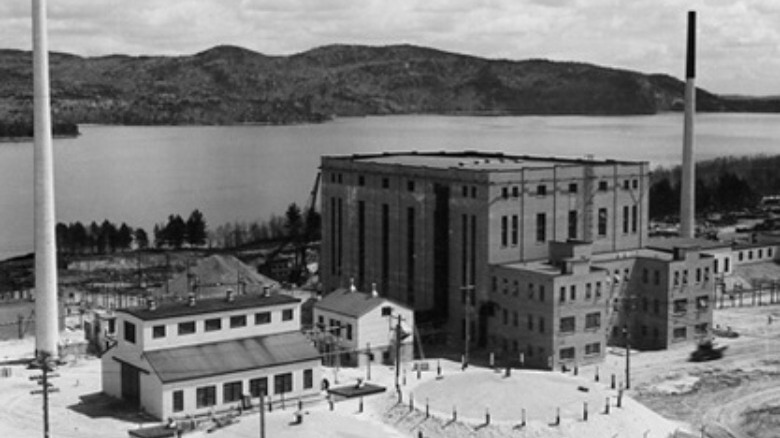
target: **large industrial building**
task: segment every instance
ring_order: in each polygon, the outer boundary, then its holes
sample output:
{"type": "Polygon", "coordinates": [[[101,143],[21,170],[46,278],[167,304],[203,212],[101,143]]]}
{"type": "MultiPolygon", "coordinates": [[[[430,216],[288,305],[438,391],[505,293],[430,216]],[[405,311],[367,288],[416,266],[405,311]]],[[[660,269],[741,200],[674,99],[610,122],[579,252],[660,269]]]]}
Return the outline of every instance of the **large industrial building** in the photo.
{"type": "Polygon", "coordinates": [[[641,348],[665,348],[676,342],[700,338],[711,326],[711,301],[715,288],[715,256],[692,240],[652,246],[648,238],[648,207],[649,171],[647,162],[517,156],[469,151],[457,153],[388,153],[372,155],[328,156],[322,158],[323,243],[320,269],[324,294],[350,284],[352,279],[361,290],[375,282],[380,294],[414,307],[418,320],[444,327],[452,343],[468,342],[514,354],[523,353],[527,365],[545,368],[603,360],[606,342],[622,343],[627,339],[641,348]]]}

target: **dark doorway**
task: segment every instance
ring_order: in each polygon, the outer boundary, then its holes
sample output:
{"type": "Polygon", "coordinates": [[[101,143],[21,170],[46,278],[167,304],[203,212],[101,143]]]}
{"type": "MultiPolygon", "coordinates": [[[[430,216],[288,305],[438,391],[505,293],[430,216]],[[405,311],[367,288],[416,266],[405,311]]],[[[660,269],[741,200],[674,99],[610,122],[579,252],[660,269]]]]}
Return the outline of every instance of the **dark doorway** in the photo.
{"type": "Polygon", "coordinates": [[[140,406],[140,373],[138,369],[130,365],[121,362],[121,389],[122,399],[135,406],[140,406]]]}

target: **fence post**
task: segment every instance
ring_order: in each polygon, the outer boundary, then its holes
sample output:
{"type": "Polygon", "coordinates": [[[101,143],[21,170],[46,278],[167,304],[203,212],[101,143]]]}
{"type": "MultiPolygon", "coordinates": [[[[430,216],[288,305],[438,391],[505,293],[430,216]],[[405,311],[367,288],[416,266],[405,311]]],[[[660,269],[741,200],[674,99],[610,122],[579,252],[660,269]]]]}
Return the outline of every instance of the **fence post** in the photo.
{"type": "Polygon", "coordinates": [[[610,398],[608,397],[606,397],[605,410],[605,414],[609,415],[608,414],[610,413],[610,398]]]}

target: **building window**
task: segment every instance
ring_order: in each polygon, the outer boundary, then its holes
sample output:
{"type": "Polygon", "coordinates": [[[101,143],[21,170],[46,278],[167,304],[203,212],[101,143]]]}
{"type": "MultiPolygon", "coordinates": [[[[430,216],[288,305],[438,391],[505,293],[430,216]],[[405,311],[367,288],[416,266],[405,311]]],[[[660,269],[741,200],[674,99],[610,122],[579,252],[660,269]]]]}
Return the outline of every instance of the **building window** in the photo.
{"type": "Polygon", "coordinates": [[[607,191],[608,189],[608,185],[607,181],[599,181],[598,187],[599,191],[607,191]]]}
{"type": "Polygon", "coordinates": [[[505,247],[507,246],[508,238],[508,217],[506,216],[502,216],[501,219],[501,247],[505,247]]]}
{"type": "Polygon", "coordinates": [[[708,308],[709,306],[709,296],[705,295],[704,296],[700,296],[696,298],[696,303],[698,311],[699,310],[704,310],[708,308]]]}
{"type": "Polygon", "coordinates": [[[242,381],[236,381],[234,382],[228,382],[223,385],[223,403],[233,402],[241,400],[242,394],[242,381]]]}
{"type": "Polygon", "coordinates": [[[601,312],[590,313],[586,314],[585,329],[596,329],[601,327],[601,312]]]}
{"type": "Polygon", "coordinates": [[[598,236],[607,236],[607,208],[598,208],[598,236]]]}
{"type": "Polygon", "coordinates": [[[382,178],[382,188],[385,189],[389,188],[389,179],[387,178],[382,178]]]}
{"type": "Polygon", "coordinates": [[[415,182],[414,180],[410,180],[408,181],[407,182],[407,191],[412,192],[415,190],[415,182]]]}
{"type": "Polygon", "coordinates": [[[513,186],[512,189],[512,195],[514,198],[518,198],[519,196],[519,190],[518,186],[513,186]]]}
{"type": "Polygon", "coordinates": [[[477,196],[477,188],[476,186],[472,186],[471,189],[471,196],[472,198],[476,198],[477,196]]]}
{"type": "Polygon", "coordinates": [[[673,340],[678,341],[683,340],[687,338],[687,328],[685,327],[678,327],[673,329],[673,340]]]}
{"type": "Polygon", "coordinates": [[[578,187],[577,183],[570,183],[568,189],[569,193],[577,193],[578,191],[578,187]]]}
{"type": "Polygon", "coordinates": [[[504,199],[508,199],[509,195],[508,187],[502,187],[502,198],[504,199]]]}
{"type": "Polygon", "coordinates": [[[353,334],[353,328],[352,324],[347,323],[346,326],[346,339],[348,340],[352,340],[353,334]]]}
{"type": "Polygon", "coordinates": [[[222,325],[221,322],[222,322],[221,318],[212,318],[214,319],[209,319],[205,320],[204,325],[205,331],[207,332],[221,330],[222,325]]]}
{"type": "Polygon", "coordinates": [[[518,327],[519,325],[519,316],[517,311],[514,311],[513,314],[513,325],[514,327],[518,327]]]}
{"type": "Polygon", "coordinates": [[[596,282],[595,291],[595,296],[597,299],[601,297],[602,292],[601,283],[602,282],[598,281],[596,282]]]}
{"type": "Polygon", "coordinates": [[[585,298],[587,299],[591,299],[592,295],[592,287],[591,283],[586,283],[585,288],[585,298]]]}
{"type": "Polygon", "coordinates": [[[172,392],[172,403],[173,407],[172,408],[173,412],[180,412],[184,410],[184,399],[182,390],[177,390],[172,392]]]}
{"type": "Polygon", "coordinates": [[[730,258],[726,257],[728,258],[724,258],[724,267],[723,272],[725,273],[729,273],[730,271],[730,258]]]}
{"type": "Polygon", "coordinates": [[[124,340],[130,343],[136,343],[136,329],[135,324],[124,320],[123,330],[124,334],[124,340]]]}
{"type": "Polygon", "coordinates": [[[573,360],[575,357],[575,348],[573,347],[566,347],[568,348],[564,348],[560,349],[559,356],[560,354],[560,360],[573,360]]]}
{"type": "MultiPolygon", "coordinates": [[[[260,313],[255,313],[255,324],[258,325],[267,324],[271,322],[271,313],[269,312],[258,312],[260,313]]],[[[324,326],[324,319],[321,315],[320,317],[321,321],[320,321],[324,326]]]]}
{"type": "Polygon", "coordinates": [[[340,173],[338,173],[337,176],[337,182],[340,184],[344,183],[343,182],[343,175],[340,173]]]}
{"type": "Polygon", "coordinates": [[[570,299],[571,301],[575,301],[576,299],[576,285],[571,285],[570,288],[570,299]]]}
{"type": "Polygon", "coordinates": [[[292,391],[292,373],[286,373],[282,374],[274,375],[274,393],[277,394],[287,393],[292,391]]]}
{"type": "Polygon", "coordinates": [[[565,286],[561,286],[560,288],[559,297],[559,302],[563,303],[564,302],[566,301],[566,288],[565,286]]]}
{"type": "Polygon", "coordinates": [[[644,268],[642,272],[642,282],[645,284],[647,284],[649,280],[649,272],[647,268],[644,268]]]}
{"type": "Polygon", "coordinates": [[[695,275],[695,282],[697,283],[701,282],[701,268],[696,268],[695,275]]]}
{"type": "Polygon", "coordinates": [[[631,207],[632,216],[631,214],[631,229],[632,233],[636,233],[638,230],[638,210],[636,205],[635,205],[631,207]]]}
{"type": "Polygon", "coordinates": [[[748,258],[749,260],[753,260],[753,251],[751,250],[749,251],[748,252],[748,258]]]}
{"type": "Polygon", "coordinates": [[[303,371],[303,388],[306,389],[311,389],[313,386],[313,371],[312,369],[308,369],[303,371]]]}
{"type": "Polygon", "coordinates": [[[196,388],[196,408],[203,408],[212,406],[216,405],[216,386],[210,386],[200,387],[196,388]]]}
{"type": "Polygon", "coordinates": [[[696,324],[694,328],[695,332],[695,334],[700,335],[706,335],[708,330],[708,324],[706,323],[699,323],[701,324],[696,324]]]}
{"type": "Polygon", "coordinates": [[[639,187],[639,183],[638,179],[633,179],[632,182],[632,186],[635,190],[636,189],[639,187]]]}
{"type": "Polygon", "coordinates": [[[462,197],[468,197],[469,189],[469,187],[464,185],[462,188],[462,197]]]}
{"type": "Polygon", "coordinates": [[[363,175],[359,175],[358,178],[358,185],[360,186],[364,186],[365,184],[365,177],[363,175]]]}
{"type": "Polygon", "coordinates": [[[654,270],[654,285],[660,285],[660,271],[658,270],[654,270]]]}
{"type": "Polygon", "coordinates": [[[630,180],[624,180],[624,183],[623,188],[627,190],[630,188],[630,180]]]}
{"type": "Polygon", "coordinates": [[[743,261],[744,257],[743,252],[738,252],[738,259],[740,262],[743,261]]]}
{"type": "Polygon", "coordinates": [[[537,191],[536,191],[538,196],[546,196],[547,192],[546,188],[547,189],[546,185],[538,185],[537,187],[537,191]]]}
{"type": "Polygon", "coordinates": [[[545,321],[544,317],[539,317],[539,332],[541,333],[545,333],[545,321]]]}
{"type": "Polygon", "coordinates": [[[164,325],[157,325],[153,326],[152,334],[153,338],[164,338],[166,335],[166,326],[164,325]]]}
{"type": "Polygon", "coordinates": [[[194,334],[196,331],[196,325],[194,321],[188,321],[186,322],[182,322],[178,324],[178,335],[185,335],[194,334]]]}
{"type": "Polygon", "coordinates": [[[595,355],[599,355],[601,352],[601,345],[600,341],[595,343],[585,344],[585,355],[588,356],[595,355]]]}
{"type": "Polygon", "coordinates": [[[654,314],[658,315],[660,312],[660,303],[658,299],[654,299],[653,305],[654,309],[654,314]]]}
{"type": "Polygon", "coordinates": [[[294,310],[292,309],[283,309],[282,312],[282,321],[289,321],[293,319],[294,315],[294,310]]]}
{"type": "Polygon", "coordinates": [[[687,299],[677,299],[679,300],[674,300],[673,305],[673,310],[675,314],[682,314],[686,313],[687,309],[687,299]]]}
{"type": "Polygon", "coordinates": [[[758,257],[760,260],[763,256],[763,251],[764,250],[760,249],[758,251],[758,257]]]}
{"type": "Polygon", "coordinates": [[[578,217],[578,210],[570,210],[568,213],[568,239],[577,239],[578,217]]]}
{"type": "Polygon", "coordinates": [[[623,209],[623,233],[626,234],[629,232],[629,206],[624,206],[623,209]]]}
{"type": "Polygon", "coordinates": [[[511,230],[511,244],[515,247],[518,243],[519,229],[519,220],[518,215],[512,215],[511,230]]]}
{"type": "Polygon", "coordinates": [[[545,286],[543,285],[539,285],[539,300],[540,302],[544,302],[545,300],[545,286]]]}
{"type": "Polygon", "coordinates": [[[527,326],[529,331],[532,332],[534,328],[533,315],[529,314],[527,316],[527,326]]]}
{"type": "Polygon", "coordinates": [[[546,213],[538,213],[536,216],[536,241],[540,243],[546,242],[546,213]]]}
{"type": "Polygon", "coordinates": [[[575,331],[575,327],[576,321],[574,316],[569,317],[565,317],[560,319],[560,333],[572,333],[575,331]]]}
{"type": "Polygon", "coordinates": [[[261,378],[250,379],[249,383],[250,395],[253,397],[259,397],[262,395],[268,395],[268,377],[263,377],[261,378]]]}
{"type": "Polygon", "coordinates": [[[230,327],[233,328],[237,328],[244,327],[248,324],[247,323],[246,315],[235,315],[230,317],[230,327]]]}
{"type": "Polygon", "coordinates": [[[675,287],[679,286],[680,282],[680,275],[679,271],[675,271],[674,274],[673,278],[674,278],[673,282],[673,286],[675,287]]]}
{"type": "Polygon", "coordinates": [[[528,298],[529,300],[533,300],[534,298],[534,285],[533,283],[529,283],[528,286],[528,298]]]}

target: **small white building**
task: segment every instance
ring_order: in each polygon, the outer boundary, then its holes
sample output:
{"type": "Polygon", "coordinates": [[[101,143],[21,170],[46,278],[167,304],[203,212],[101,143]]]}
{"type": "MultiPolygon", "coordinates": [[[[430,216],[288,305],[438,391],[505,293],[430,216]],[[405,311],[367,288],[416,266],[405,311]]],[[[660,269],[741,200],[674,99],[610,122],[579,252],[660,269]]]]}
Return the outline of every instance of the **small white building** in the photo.
{"type": "Polygon", "coordinates": [[[367,359],[388,364],[394,363],[396,355],[396,335],[400,317],[401,336],[400,355],[402,361],[413,360],[414,332],[414,313],[410,308],[387,298],[379,296],[375,290],[370,294],[362,293],[352,287],[348,289],[337,289],[326,296],[314,305],[313,315],[316,331],[320,333],[319,349],[324,353],[333,353],[335,346],[341,352],[340,363],[344,365],[364,366],[367,359]]]}
{"type": "Polygon", "coordinates": [[[235,296],[229,292],[226,297],[196,300],[192,296],[189,301],[122,309],[116,311],[116,345],[102,356],[102,387],[106,394],[130,402],[157,418],[180,417],[186,415],[196,415],[236,407],[248,401],[255,404],[263,393],[276,400],[319,395],[320,355],[300,330],[300,300],[284,295],[251,295],[235,296]]]}

